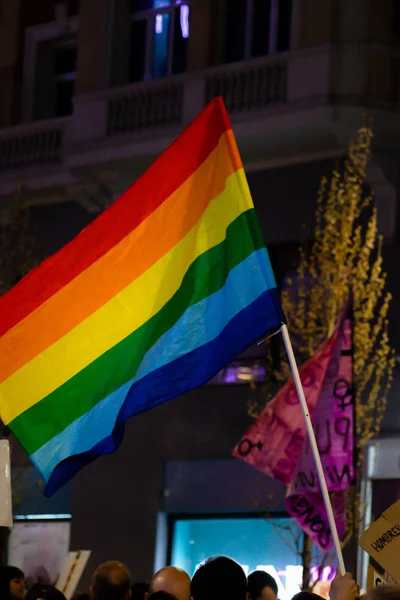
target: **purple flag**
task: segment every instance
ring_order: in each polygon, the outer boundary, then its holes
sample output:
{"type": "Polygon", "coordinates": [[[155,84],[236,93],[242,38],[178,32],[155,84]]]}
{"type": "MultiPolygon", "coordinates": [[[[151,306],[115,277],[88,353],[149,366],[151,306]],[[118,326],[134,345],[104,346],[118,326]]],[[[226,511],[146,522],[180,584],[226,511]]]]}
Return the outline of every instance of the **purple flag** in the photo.
{"type": "MultiPolygon", "coordinates": [[[[355,484],[354,457],[354,401],[352,383],[352,362],[351,323],[350,319],[345,319],[340,327],[339,333],[325,377],[318,401],[312,414],[313,425],[328,487],[331,497],[339,538],[345,534],[345,519],[346,497],[344,492],[355,484]]],[[[319,547],[327,552],[332,546],[331,534],[314,462],[308,440],[306,440],[291,482],[288,488],[286,500],[288,511],[319,547]]]]}

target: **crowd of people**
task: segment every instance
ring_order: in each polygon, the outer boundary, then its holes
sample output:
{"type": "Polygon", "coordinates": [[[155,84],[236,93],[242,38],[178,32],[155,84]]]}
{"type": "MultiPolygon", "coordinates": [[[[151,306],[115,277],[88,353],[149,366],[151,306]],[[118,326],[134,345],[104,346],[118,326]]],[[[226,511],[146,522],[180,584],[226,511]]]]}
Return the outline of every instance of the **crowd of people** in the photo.
{"type": "MultiPolygon", "coordinates": [[[[155,574],[150,584],[142,583],[132,583],[130,572],[126,566],[116,561],[109,561],[99,566],[94,573],[90,592],[76,596],[74,600],[278,600],[278,587],[273,577],[264,571],[255,571],[247,577],[239,564],[227,556],[210,557],[196,571],[192,578],[184,571],[175,567],[165,567],[155,574]]],[[[62,592],[51,586],[36,584],[26,593],[24,574],[18,567],[2,566],[0,570],[0,600],[66,600],[62,592]]],[[[356,600],[360,595],[359,589],[351,574],[336,577],[331,586],[330,593],[330,600],[356,600]]],[[[365,595],[365,600],[400,600],[400,587],[384,585],[369,591],[365,595]]],[[[309,591],[303,591],[294,596],[293,600],[319,600],[318,596],[309,591]]]]}

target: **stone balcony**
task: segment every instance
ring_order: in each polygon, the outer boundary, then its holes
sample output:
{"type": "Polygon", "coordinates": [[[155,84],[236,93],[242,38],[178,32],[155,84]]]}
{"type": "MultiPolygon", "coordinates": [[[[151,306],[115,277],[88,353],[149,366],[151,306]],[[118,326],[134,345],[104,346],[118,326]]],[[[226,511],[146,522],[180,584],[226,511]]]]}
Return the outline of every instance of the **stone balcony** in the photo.
{"type": "Polygon", "coordinates": [[[55,164],[63,161],[64,151],[63,145],[64,137],[64,129],[69,119],[57,119],[17,127],[7,130],[0,131],[0,173],[4,173],[17,169],[24,169],[28,167],[55,164]]]}
{"type": "Polygon", "coordinates": [[[288,102],[288,79],[289,61],[287,56],[239,63],[175,77],[108,90],[76,98],[70,142],[72,149],[70,156],[71,168],[92,168],[94,163],[108,164],[126,160],[132,169],[133,159],[139,171],[171,142],[174,137],[217,95],[223,96],[234,126],[242,122],[248,123],[270,118],[274,110],[282,110],[288,102]]]}
{"type": "Polygon", "coordinates": [[[330,45],[307,49],[204,70],[183,75],[106,90],[76,97],[73,116],[67,118],[27,124],[0,131],[0,196],[9,195],[17,183],[24,183],[30,190],[41,190],[75,184],[79,186],[83,179],[106,181],[116,176],[121,182],[122,188],[132,181],[216,95],[223,96],[232,121],[246,168],[261,169],[297,161],[339,155],[347,145],[348,138],[360,124],[364,105],[368,105],[378,126],[392,130],[399,125],[398,113],[393,122],[393,105],[364,103],[362,76],[352,69],[346,77],[346,64],[360,56],[360,49],[349,47],[347,59],[343,61],[344,49],[340,49],[342,79],[336,93],[332,94],[332,74],[338,63],[338,50],[330,45]]]}

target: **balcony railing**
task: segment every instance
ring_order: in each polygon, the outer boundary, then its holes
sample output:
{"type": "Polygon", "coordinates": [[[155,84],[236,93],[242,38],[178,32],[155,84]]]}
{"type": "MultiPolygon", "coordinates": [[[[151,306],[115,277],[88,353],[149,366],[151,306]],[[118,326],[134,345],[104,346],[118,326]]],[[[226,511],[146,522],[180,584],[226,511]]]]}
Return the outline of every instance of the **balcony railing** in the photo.
{"type": "Polygon", "coordinates": [[[267,108],[287,102],[287,61],[264,61],[257,60],[240,67],[236,65],[229,67],[219,68],[206,78],[205,98],[206,102],[217,96],[223,96],[227,109],[231,115],[253,110],[267,108]]]}
{"type": "Polygon", "coordinates": [[[200,74],[196,73],[184,77],[170,78],[165,81],[158,81],[145,84],[138,84],[108,92],[107,105],[107,135],[112,136],[117,134],[161,130],[167,127],[179,126],[185,120],[184,105],[198,104],[200,98],[190,98],[190,86],[187,85],[200,76],[202,85],[196,88],[202,92],[201,105],[203,106],[216,96],[222,95],[229,111],[232,115],[252,110],[266,108],[284,103],[287,99],[287,65],[285,60],[258,59],[253,61],[210,69],[200,74]]]}
{"type": "Polygon", "coordinates": [[[108,100],[107,115],[107,135],[110,136],[123,133],[129,133],[161,129],[172,126],[180,125],[182,116],[183,85],[181,81],[176,82],[172,80],[165,83],[161,83],[133,86],[121,92],[114,92],[113,97],[108,100]]]}
{"type": "Polygon", "coordinates": [[[93,161],[113,161],[119,157],[128,158],[135,144],[134,154],[139,155],[142,150],[142,144],[146,143],[146,154],[156,153],[201,111],[212,98],[222,94],[234,125],[253,120],[268,119],[269,110],[274,115],[292,111],[294,107],[308,106],[311,100],[313,106],[326,103],[329,92],[329,82],[330,46],[315,49],[264,57],[248,61],[215,67],[182,75],[105,90],[76,97],[73,116],[67,118],[23,125],[0,131],[0,174],[17,169],[55,164],[61,161],[73,167],[93,161]],[[122,136],[125,140],[116,146],[116,139],[122,136]],[[68,135],[65,141],[66,126],[68,126],[68,135]]]}
{"type": "Polygon", "coordinates": [[[63,139],[65,119],[58,119],[53,121],[48,121],[32,124],[19,126],[6,130],[0,132],[0,172],[11,170],[44,165],[49,165],[57,163],[61,161],[63,157],[63,139]]]}

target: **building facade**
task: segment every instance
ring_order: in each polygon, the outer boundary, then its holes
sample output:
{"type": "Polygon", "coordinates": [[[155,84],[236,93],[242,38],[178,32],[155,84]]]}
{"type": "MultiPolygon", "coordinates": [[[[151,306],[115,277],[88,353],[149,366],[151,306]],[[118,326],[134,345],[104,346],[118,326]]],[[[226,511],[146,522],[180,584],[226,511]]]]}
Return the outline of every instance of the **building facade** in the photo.
{"type": "MultiPolygon", "coordinates": [[[[400,8],[397,0],[116,0],[40,0],[0,0],[0,213],[5,221],[16,187],[23,185],[41,257],[58,250],[126,189],[215,95],[222,95],[229,111],[264,234],[279,281],[294,264],[304,224],[311,228],[320,178],[330,173],[366,115],[373,118],[374,140],[367,181],[374,192],[391,290],[396,294],[399,250],[397,199],[400,183],[400,68],[400,8]]],[[[229,459],[232,448],[250,423],[246,406],[250,391],[246,385],[208,386],[135,418],[128,425],[124,443],[116,455],[100,459],[76,477],[71,486],[72,549],[92,549],[90,568],[100,561],[116,557],[130,564],[135,579],[148,579],[154,566],[171,559],[174,524],[180,515],[259,516],[269,508],[284,510],[283,491],[269,480],[229,459]]],[[[400,410],[396,408],[396,381],[383,433],[400,434],[400,410]]],[[[400,330],[395,299],[391,315],[393,342],[399,348],[400,330]]]]}

